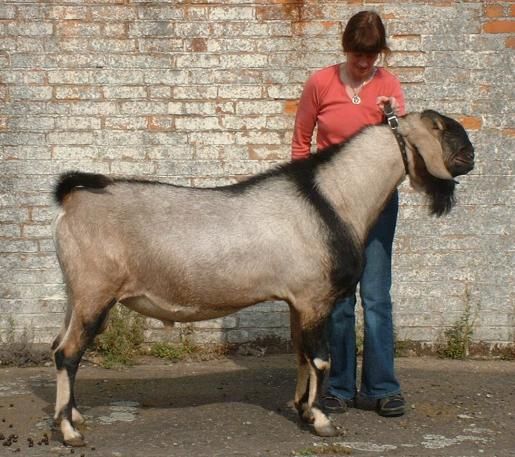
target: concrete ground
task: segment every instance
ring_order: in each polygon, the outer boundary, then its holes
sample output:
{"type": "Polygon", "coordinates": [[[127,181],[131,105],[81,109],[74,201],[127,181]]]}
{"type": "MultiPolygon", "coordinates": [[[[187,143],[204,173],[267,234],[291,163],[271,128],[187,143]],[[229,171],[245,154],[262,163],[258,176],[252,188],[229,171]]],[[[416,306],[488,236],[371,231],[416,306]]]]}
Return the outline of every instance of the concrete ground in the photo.
{"type": "Polygon", "coordinates": [[[77,392],[79,408],[88,421],[81,429],[86,436],[87,447],[73,449],[62,446],[60,433],[51,429],[50,417],[53,409],[55,385],[54,368],[0,368],[0,456],[57,456],[71,455],[89,457],[166,457],[268,456],[281,457],[337,456],[456,457],[515,457],[515,362],[497,361],[453,361],[430,358],[401,358],[397,360],[398,374],[410,406],[407,415],[399,418],[382,418],[374,412],[353,409],[332,417],[344,434],[336,438],[325,439],[313,435],[307,427],[300,424],[291,404],[295,382],[294,356],[289,354],[260,357],[241,357],[205,362],[166,364],[155,360],[133,367],[120,370],[108,370],[93,366],[82,367],[78,373],[77,392]]]}

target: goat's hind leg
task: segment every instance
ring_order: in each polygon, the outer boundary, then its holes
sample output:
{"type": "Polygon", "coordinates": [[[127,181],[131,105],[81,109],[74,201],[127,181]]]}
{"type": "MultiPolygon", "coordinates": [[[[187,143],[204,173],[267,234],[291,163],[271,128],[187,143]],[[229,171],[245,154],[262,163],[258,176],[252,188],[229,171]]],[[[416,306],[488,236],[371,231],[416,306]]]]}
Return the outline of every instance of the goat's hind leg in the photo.
{"type": "Polygon", "coordinates": [[[85,445],[84,439],[81,433],[74,427],[74,423],[79,423],[83,421],[82,417],[76,407],[74,392],[75,379],[79,364],[84,352],[102,326],[114,301],[110,301],[95,313],[90,312],[93,308],[85,307],[81,304],[76,306],[72,312],[64,335],[57,337],[53,344],[55,365],[57,370],[57,381],[56,406],[54,419],[60,426],[65,444],[72,446],[81,446],[85,445]],[[84,311],[89,312],[85,315],[84,311]]]}
{"type": "MultiPolygon", "coordinates": [[[[64,324],[60,332],[53,342],[51,349],[54,354],[56,350],[61,343],[65,335],[69,325],[71,316],[71,312],[72,308],[68,306],[67,310],[64,324]]],[[[72,412],[72,417],[73,423],[78,424],[82,424],[85,420],[79,412],[75,403],[75,399],[73,399],[72,412]]],[[[60,415],[57,411],[60,409],[56,403],[56,412],[54,418],[54,422],[57,427],[60,421],[60,415]]],[[[62,381],[61,386],[57,383],[57,388],[58,392],[62,391],[62,381]]],[[[58,397],[62,397],[59,394],[58,397]]],[[[54,357],[55,360],[55,354],[54,357]]]]}

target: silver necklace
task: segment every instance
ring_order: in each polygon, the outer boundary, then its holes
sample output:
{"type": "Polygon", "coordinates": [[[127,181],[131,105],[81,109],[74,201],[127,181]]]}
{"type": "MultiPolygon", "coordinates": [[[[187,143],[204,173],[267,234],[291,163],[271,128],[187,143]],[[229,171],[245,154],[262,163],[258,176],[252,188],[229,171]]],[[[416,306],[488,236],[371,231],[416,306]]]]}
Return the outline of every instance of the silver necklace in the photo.
{"type": "Polygon", "coordinates": [[[351,100],[353,104],[357,105],[361,103],[361,99],[359,96],[359,94],[364,85],[370,81],[374,76],[376,72],[376,68],[374,68],[372,73],[370,77],[363,81],[357,88],[353,88],[350,83],[351,80],[347,73],[347,78],[349,81],[349,86],[353,93],[351,100]]]}
{"type": "Polygon", "coordinates": [[[361,99],[358,94],[359,94],[360,91],[364,84],[363,82],[357,89],[355,89],[351,87],[352,92],[353,90],[353,95],[351,99],[352,103],[356,105],[360,104],[361,103],[361,99]]]}

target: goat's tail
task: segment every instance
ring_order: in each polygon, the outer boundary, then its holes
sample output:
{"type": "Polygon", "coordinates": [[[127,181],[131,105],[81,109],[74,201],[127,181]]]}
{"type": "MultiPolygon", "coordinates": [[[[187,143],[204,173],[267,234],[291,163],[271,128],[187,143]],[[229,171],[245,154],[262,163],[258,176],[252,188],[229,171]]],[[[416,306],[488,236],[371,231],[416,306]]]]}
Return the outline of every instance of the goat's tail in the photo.
{"type": "Polygon", "coordinates": [[[54,197],[56,202],[61,206],[66,196],[76,188],[102,189],[113,183],[112,179],[101,174],[86,173],[75,171],[71,171],[61,175],[54,189],[54,197]]]}

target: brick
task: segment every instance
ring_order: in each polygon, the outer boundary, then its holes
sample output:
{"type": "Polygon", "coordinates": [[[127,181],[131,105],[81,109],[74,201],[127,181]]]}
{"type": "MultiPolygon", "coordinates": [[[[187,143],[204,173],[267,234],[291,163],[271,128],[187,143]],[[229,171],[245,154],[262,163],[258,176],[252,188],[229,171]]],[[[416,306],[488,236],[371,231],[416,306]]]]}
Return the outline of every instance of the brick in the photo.
{"type": "Polygon", "coordinates": [[[183,51],[185,46],[183,38],[156,38],[149,37],[137,40],[139,51],[144,52],[162,52],[183,51]]]}
{"type": "Polygon", "coordinates": [[[486,22],[483,26],[483,31],[487,33],[515,33],[515,21],[505,20],[494,20],[486,22]]]}
{"type": "Polygon", "coordinates": [[[136,19],[137,15],[135,8],[127,5],[115,5],[103,6],[97,5],[99,6],[92,6],[89,10],[91,17],[92,21],[113,21],[113,19],[118,22],[125,21],[133,21],[136,19]]]}
{"type": "Polygon", "coordinates": [[[54,29],[53,24],[49,23],[41,22],[33,23],[27,22],[22,23],[12,23],[7,25],[7,35],[17,36],[21,37],[26,36],[32,36],[47,37],[53,34],[54,29]]]}
{"type": "Polygon", "coordinates": [[[92,101],[86,100],[81,103],[77,103],[73,100],[69,101],[62,101],[65,102],[69,102],[68,109],[69,115],[76,116],[82,116],[91,115],[93,116],[115,114],[118,110],[116,103],[108,102],[92,101]]]}
{"type": "Polygon", "coordinates": [[[9,89],[9,94],[12,99],[19,100],[48,100],[52,98],[52,90],[50,87],[38,86],[14,86],[9,89]]]}
{"type": "Polygon", "coordinates": [[[482,127],[482,122],[481,118],[470,116],[463,117],[463,116],[456,119],[467,129],[478,130],[482,127]]]}
{"type": "Polygon", "coordinates": [[[99,24],[85,23],[79,20],[69,20],[67,21],[61,21],[56,23],[55,29],[55,33],[57,36],[72,37],[86,37],[101,36],[101,28],[99,24]]]}
{"type": "Polygon", "coordinates": [[[175,125],[177,130],[191,130],[195,131],[212,130],[219,130],[221,129],[219,117],[204,117],[196,119],[193,119],[189,117],[175,117],[175,125]]]}
{"type": "Polygon", "coordinates": [[[168,114],[168,105],[165,101],[153,102],[145,101],[141,101],[125,101],[119,102],[118,107],[117,114],[128,115],[135,115],[139,116],[143,115],[168,114]]]}
{"type": "Polygon", "coordinates": [[[276,101],[238,101],[236,104],[236,113],[240,115],[267,114],[278,114],[282,112],[282,102],[276,101]]]}
{"type": "Polygon", "coordinates": [[[0,5],[0,18],[1,20],[5,20],[14,19],[16,15],[16,9],[14,5],[7,5],[4,4],[0,5]]]}
{"type": "Polygon", "coordinates": [[[69,116],[65,117],[55,118],[55,123],[56,129],[61,130],[97,130],[101,128],[101,119],[93,117],[85,116],[69,116]]]}
{"type": "Polygon", "coordinates": [[[235,6],[230,7],[213,7],[209,8],[208,13],[208,19],[212,21],[249,21],[254,19],[255,14],[255,10],[253,7],[241,6],[243,7],[235,6]]]}
{"type": "Polygon", "coordinates": [[[155,84],[178,85],[183,85],[188,83],[188,72],[184,70],[155,69],[145,72],[144,77],[144,82],[148,84],[155,84]]]}
{"type": "Polygon", "coordinates": [[[239,38],[227,39],[224,38],[220,39],[212,39],[204,40],[205,44],[205,50],[209,52],[254,52],[256,49],[256,41],[251,38],[239,38]]]}
{"type": "Polygon", "coordinates": [[[180,56],[176,57],[176,68],[193,68],[197,67],[202,68],[214,68],[220,66],[220,57],[216,55],[195,53],[193,54],[187,54],[180,56]]]}
{"type": "Polygon", "coordinates": [[[143,8],[137,8],[137,16],[139,19],[150,20],[184,20],[184,9],[178,6],[172,7],[168,5],[156,5],[148,4],[143,8]]]}
{"type": "Polygon", "coordinates": [[[163,21],[157,21],[153,22],[147,21],[145,22],[135,22],[129,24],[129,29],[128,33],[129,37],[153,37],[174,36],[175,28],[173,22],[163,21]]]}
{"type": "Polygon", "coordinates": [[[241,68],[242,66],[245,68],[259,68],[264,67],[267,63],[267,55],[262,54],[242,55],[239,54],[235,55],[221,55],[220,60],[221,65],[225,68],[241,68]]]}
{"type": "Polygon", "coordinates": [[[218,91],[218,95],[220,98],[237,99],[258,99],[262,97],[263,90],[262,86],[239,85],[231,85],[229,86],[219,86],[218,91]]]}
{"type": "Polygon", "coordinates": [[[217,95],[217,88],[211,86],[207,87],[195,86],[182,86],[180,87],[175,87],[173,90],[173,98],[178,99],[191,99],[195,100],[216,99],[217,95]]]}
{"type": "Polygon", "coordinates": [[[492,4],[490,5],[486,5],[484,6],[484,10],[485,16],[490,18],[493,17],[502,17],[504,14],[504,9],[502,5],[496,4],[492,4]]]}
{"type": "Polygon", "coordinates": [[[267,93],[270,98],[275,100],[282,99],[298,99],[302,92],[302,88],[297,85],[275,85],[267,88],[267,93]]]}
{"type": "Polygon", "coordinates": [[[59,21],[66,20],[90,20],[91,18],[90,9],[85,6],[62,6],[56,5],[50,9],[48,14],[50,19],[59,21]]]}
{"type": "Polygon", "coordinates": [[[236,131],[252,129],[262,129],[266,127],[266,117],[262,116],[251,117],[247,117],[243,118],[239,116],[233,116],[227,115],[222,118],[221,122],[224,128],[230,130],[236,130],[236,131]]]}
{"type": "Polygon", "coordinates": [[[148,97],[151,99],[170,99],[171,97],[171,89],[170,87],[162,86],[151,86],[147,88],[148,93],[148,97]]]}
{"type": "Polygon", "coordinates": [[[76,157],[80,155],[83,159],[94,159],[98,158],[98,152],[95,147],[87,146],[64,146],[60,145],[52,147],[52,157],[58,160],[72,160],[76,157]]]}
{"type": "Polygon", "coordinates": [[[96,87],[77,86],[75,87],[57,87],[54,89],[55,97],[56,99],[81,100],[98,100],[102,98],[102,93],[100,88],[96,87]]]}
{"type": "Polygon", "coordinates": [[[101,52],[135,52],[137,44],[136,40],[118,39],[97,39],[91,41],[88,46],[92,51],[101,52]]]}
{"type": "Polygon", "coordinates": [[[194,144],[209,144],[216,145],[235,144],[235,138],[233,134],[228,132],[218,132],[214,133],[213,132],[209,133],[193,133],[189,135],[190,141],[194,144]]]}
{"type": "Polygon", "coordinates": [[[9,128],[19,130],[52,130],[55,124],[55,120],[53,117],[37,116],[22,116],[18,117],[11,117],[9,120],[9,128]]]}
{"type": "Polygon", "coordinates": [[[108,99],[118,98],[121,99],[132,99],[130,100],[146,98],[147,94],[146,88],[142,86],[116,86],[112,87],[103,87],[103,96],[108,99]]]}
{"type": "Polygon", "coordinates": [[[111,116],[105,118],[104,125],[105,129],[116,130],[144,130],[147,125],[146,121],[144,117],[137,117],[111,116]]]}

